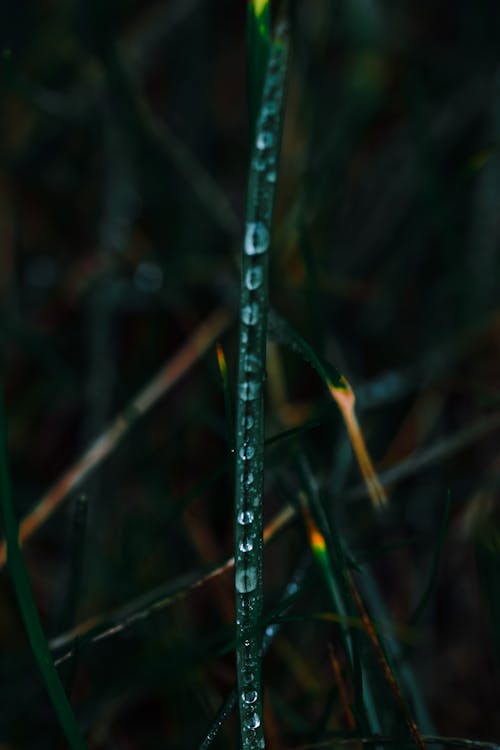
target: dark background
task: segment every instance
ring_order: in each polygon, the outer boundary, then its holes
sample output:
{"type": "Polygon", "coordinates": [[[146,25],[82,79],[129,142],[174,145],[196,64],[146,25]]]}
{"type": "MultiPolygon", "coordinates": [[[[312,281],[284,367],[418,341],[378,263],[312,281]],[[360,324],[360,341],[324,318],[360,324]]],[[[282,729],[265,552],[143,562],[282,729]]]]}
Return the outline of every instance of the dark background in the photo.
{"type": "MultiPolygon", "coordinates": [[[[282,409],[280,428],[269,396],[268,435],[315,417],[321,424],[301,437],[329,510],[360,560],[367,560],[389,615],[403,630],[403,659],[415,672],[435,733],[499,741],[500,546],[498,430],[487,421],[498,413],[500,333],[498,294],[500,219],[500,7],[497,2],[313,0],[291,3],[292,50],[271,262],[270,296],[274,306],[359,389],[360,420],[380,471],[403,464],[403,474],[389,484],[391,508],[380,518],[351,490],[360,481],[345,444],[343,427],[314,372],[294,354],[279,350],[289,409],[282,409]],[[404,630],[429,581],[432,593],[417,626],[404,630]],[[441,551],[438,537],[448,496],[451,508],[441,551]]],[[[16,512],[20,518],[215,308],[235,310],[249,152],[245,57],[245,2],[201,0],[155,2],[3,0],[0,17],[0,211],[1,365],[8,416],[11,469],[16,512]]],[[[69,574],[74,556],[76,492],[26,546],[25,554],[39,611],[49,638],[76,623],[121,606],[161,584],[232,554],[232,487],[230,470],[203,484],[229,456],[223,390],[213,346],[83,485],[88,507],[80,585],[69,574]]],[[[103,643],[84,645],[61,672],[90,748],[197,748],[234,679],[233,655],[220,653],[231,637],[232,577],[229,573],[103,643]]],[[[268,747],[275,750],[321,739],[323,730],[345,727],[327,652],[335,626],[304,619],[285,627],[266,657],[268,747]]],[[[0,573],[0,738],[3,748],[65,747],[28,647],[7,573],[0,573]]],[[[266,603],[272,608],[306,545],[299,523],[282,535],[266,556],[266,603]]],[[[311,568],[307,591],[296,603],[296,616],[331,609],[320,576],[311,568]]],[[[278,447],[269,466],[266,520],[286,500],[273,485],[274,472],[289,471],[287,448],[278,447]]],[[[223,338],[231,384],[235,382],[236,325],[223,338]]],[[[236,747],[234,717],[214,747],[236,747]]]]}

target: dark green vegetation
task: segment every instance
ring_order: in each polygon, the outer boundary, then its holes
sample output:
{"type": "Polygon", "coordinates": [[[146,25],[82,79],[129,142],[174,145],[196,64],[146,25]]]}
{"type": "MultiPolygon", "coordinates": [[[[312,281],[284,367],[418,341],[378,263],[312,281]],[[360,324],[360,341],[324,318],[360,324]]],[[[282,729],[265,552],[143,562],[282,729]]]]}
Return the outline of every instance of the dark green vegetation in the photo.
{"type": "MultiPolygon", "coordinates": [[[[259,747],[262,729],[271,750],[305,747],[495,747],[500,738],[500,516],[498,508],[500,193],[500,10],[496,2],[291,1],[288,11],[290,49],[283,135],[277,110],[267,119],[264,168],[249,165],[258,134],[261,99],[277,8],[252,28],[246,3],[179,0],[158,3],[87,0],[18,3],[1,4],[0,256],[2,377],[6,417],[1,427],[2,536],[10,541],[7,567],[0,547],[0,748],[13,750],[80,747],[79,731],[90,749],[240,748],[238,705],[248,723],[247,747],[259,747]],[[359,470],[338,406],[348,391],[340,373],[352,384],[364,437],[389,499],[376,510],[359,470]],[[244,257],[245,224],[269,226],[269,248],[244,257]],[[237,689],[236,650],[243,654],[248,639],[254,667],[245,700],[237,689]],[[235,494],[244,517],[236,546],[253,543],[236,565],[240,628],[235,629],[235,494]],[[242,604],[256,591],[251,617],[242,604]],[[264,531],[262,582],[258,537],[264,531]],[[13,539],[19,521],[22,557],[13,539]],[[269,342],[264,370],[265,316],[269,342]]],[[[285,40],[279,39],[273,76],[285,70],[285,40]]],[[[268,102],[280,103],[283,92],[275,79],[268,102]]]]}

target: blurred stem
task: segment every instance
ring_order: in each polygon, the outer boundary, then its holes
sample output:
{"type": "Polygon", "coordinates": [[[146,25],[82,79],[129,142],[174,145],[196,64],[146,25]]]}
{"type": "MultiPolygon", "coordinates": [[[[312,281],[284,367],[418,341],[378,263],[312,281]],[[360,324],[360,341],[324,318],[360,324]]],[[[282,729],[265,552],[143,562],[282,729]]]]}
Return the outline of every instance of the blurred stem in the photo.
{"type": "Polygon", "coordinates": [[[255,135],[256,122],[260,108],[265,77],[271,42],[271,23],[270,4],[269,0],[248,0],[247,11],[247,72],[250,142],[253,146],[255,135]]]}

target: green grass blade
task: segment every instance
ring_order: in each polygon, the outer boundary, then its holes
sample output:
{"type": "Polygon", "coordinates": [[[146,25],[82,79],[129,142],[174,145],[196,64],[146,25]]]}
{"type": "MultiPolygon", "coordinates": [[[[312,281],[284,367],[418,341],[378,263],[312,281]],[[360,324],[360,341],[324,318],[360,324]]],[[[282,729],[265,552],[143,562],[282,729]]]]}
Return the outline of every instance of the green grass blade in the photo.
{"type": "MultiPolygon", "coordinates": [[[[222,727],[234,708],[237,702],[237,690],[235,686],[227,696],[224,702],[218,710],[206,735],[203,741],[199,747],[199,750],[207,750],[218,735],[222,727]]],[[[276,611],[287,611],[297,596],[304,582],[306,572],[308,565],[308,561],[302,560],[299,564],[286,586],[276,611]]],[[[277,623],[273,622],[267,626],[263,639],[263,652],[266,652],[275,637],[281,628],[281,622],[277,623]]],[[[271,615],[272,621],[275,617],[271,615]]]]}
{"type": "Polygon", "coordinates": [[[7,547],[7,562],[21,613],[32,649],[42,677],[63,731],[70,747],[75,750],[84,750],[86,746],[53,662],[45,636],[39,620],[28,575],[20,549],[18,539],[18,530],[11,499],[10,482],[8,472],[6,434],[6,425],[3,406],[3,400],[0,396],[0,498],[2,517],[7,547]]]}
{"type": "Polygon", "coordinates": [[[340,616],[342,640],[352,673],[356,691],[356,704],[353,708],[361,731],[368,729],[375,733],[380,733],[381,727],[377,703],[369,682],[362,677],[363,669],[360,662],[355,634],[350,631],[349,623],[351,612],[349,591],[345,583],[344,573],[345,563],[344,554],[334,529],[330,527],[319,498],[316,484],[306,456],[302,453],[298,459],[298,467],[304,489],[303,500],[303,509],[309,543],[317,564],[324,578],[335,611],[340,616]],[[312,514],[317,515],[322,527],[321,531],[312,514]],[[358,690],[362,684],[362,691],[358,690]]]}
{"type": "Polygon", "coordinates": [[[243,750],[263,748],[261,673],[262,637],[260,633],[263,593],[262,566],[262,509],[264,458],[264,422],[262,385],[265,373],[268,298],[267,285],[268,257],[281,129],[287,67],[288,47],[285,36],[279,34],[273,42],[270,53],[249,176],[245,238],[242,256],[241,313],[237,398],[235,486],[235,581],[238,690],[241,731],[241,743],[243,750]]]}
{"type": "Polygon", "coordinates": [[[269,0],[248,0],[247,13],[247,66],[249,121],[252,144],[262,96],[267,65],[271,43],[271,31],[270,4],[269,0]]]}

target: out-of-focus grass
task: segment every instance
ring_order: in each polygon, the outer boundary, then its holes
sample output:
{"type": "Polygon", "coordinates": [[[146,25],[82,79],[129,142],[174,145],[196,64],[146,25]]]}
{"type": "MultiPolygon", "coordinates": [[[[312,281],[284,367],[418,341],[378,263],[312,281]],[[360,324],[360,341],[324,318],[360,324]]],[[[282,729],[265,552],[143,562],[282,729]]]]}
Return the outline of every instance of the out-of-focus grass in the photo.
{"type": "MultiPolygon", "coordinates": [[[[498,643],[498,357],[499,137],[498,47],[500,12],[494,3],[312,1],[289,3],[292,48],[269,273],[270,304],[300,336],[292,346],[271,329],[266,386],[264,526],[291,505],[296,516],[264,551],[264,628],[275,628],[263,661],[263,724],[269,748],[345,746],[352,738],[352,716],[363,737],[375,728],[362,718],[363,686],[368,679],[380,722],[378,746],[407,747],[408,728],[346,587],[341,592],[346,618],[332,599],[332,577],[352,576],[407,707],[426,743],[444,746],[500,739],[498,643]],[[360,480],[342,419],[314,371],[294,350],[303,340],[320,366],[339,368],[353,385],[365,441],[390,502],[376,513],[360,480]],[[328,550],[329,569],[312,564],[310,545],[301,523],[300,493],[305,491],[328,550]]],[[[254,101],[246,83],[263,76],[261,62],[246,63],[247,5],[222,1],[28,3],[5,3],[1,10],[0,260],[2,376],[6,399],[14,512],[20,522],[122,413],[127,429],[22,547],[37,607],[48,642],[74,648],[57,668],[89,748],[238,747],[238,712],[226,710],[236,679],[232,573],[210,574],[233,555],[232,411],[236,385],[238,280],[254,101]],[[225,322],[162,399],[155,399],[147,414],[124,410],[163,364],[182,354],[194,333],[222,307],[225,322]],[[64,641],[64,634],[86,622],[107,637],[64,641]],[[81,492],[87,497],[87,518],[79,527],[72,517],[81,492]],[[228,377],[221,383],[215,341],[224,351],[228,377]]],[[[65,746],[21,624],[8,573],[0,572],[0,743],[11,749],[65,746]]]]}

